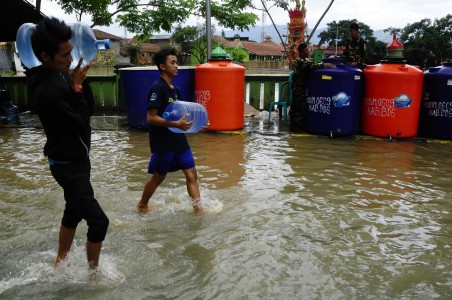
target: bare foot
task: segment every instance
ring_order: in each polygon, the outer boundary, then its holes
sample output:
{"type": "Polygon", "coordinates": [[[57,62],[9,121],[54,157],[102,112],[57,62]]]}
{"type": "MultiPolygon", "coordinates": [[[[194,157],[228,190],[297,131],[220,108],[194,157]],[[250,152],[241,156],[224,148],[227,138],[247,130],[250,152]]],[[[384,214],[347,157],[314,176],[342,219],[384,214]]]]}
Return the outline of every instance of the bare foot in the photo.
{"type": "Polygon", "coordinates": [[[197,207],[194,207],[194,211],[196,214],[200,214],[204,212],[204,211],[203,207],[199,206],[195,206],[197,207]]]}
{"type": "Polygon", "coordinates": [[[203,213],[204,211],[204,210],[201,204],[200,199],[196,199],[198,200],[193,200],[192,203],[194,210],[195,213],[198,214],[203,213]]]}
{"type": "Polygon", "coordinates": [[[110,271],[102,270],[95,269],[97,270],[92,270],[90,274],[89,273],[89,278],[91,282],[113,288],[123,283],[126,279],[126,277],[121,273],[117,271],[114,272],[110,271]]]}
{"type": "Polygon", "coordinates": [[[146,205],[141,204],[141,202],[139,202],[136,206],[136,211],[140,214],[147,214],[149,211],[148,206],[146,205]]]}

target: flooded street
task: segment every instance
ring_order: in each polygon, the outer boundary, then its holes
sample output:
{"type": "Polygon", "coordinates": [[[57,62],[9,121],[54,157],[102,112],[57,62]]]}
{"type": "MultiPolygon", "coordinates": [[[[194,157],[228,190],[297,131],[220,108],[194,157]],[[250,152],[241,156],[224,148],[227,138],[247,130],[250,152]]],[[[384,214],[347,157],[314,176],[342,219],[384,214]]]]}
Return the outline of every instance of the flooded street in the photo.
{"type": "Polygon", "coordinates": [[[0,298],[7,299],[449,299],[452,295],[452,179],[452,143],[445,141],[392,141],[368,137],[354,138],[335,138],[301,135],[280,134],[257,119],[250,122],[254,129],[236,133],[204,133],[187,135],[196,160],[205,214],[194,215],[188,196],[182,172],[170,173],[150,202],[150,213],[142,217],[133,210],[150,175],[146,174],[149,152],[147,132],[129,129],[106,118],[96,117],[92,139],[92,182],[96,197],[111,220],[101,257],[102,268],[123,272],[128,280],[114,289],[88,282],[85,259],[86,223],[80,223],[68,262],[57,270],[52,269],[57,247],[58,229],[64,205],[63,193],[52,177],[42,152],[45,136],[42,129],[33,127],[0,128],[0,205],[1,215],[0,256],[0,298]]]}

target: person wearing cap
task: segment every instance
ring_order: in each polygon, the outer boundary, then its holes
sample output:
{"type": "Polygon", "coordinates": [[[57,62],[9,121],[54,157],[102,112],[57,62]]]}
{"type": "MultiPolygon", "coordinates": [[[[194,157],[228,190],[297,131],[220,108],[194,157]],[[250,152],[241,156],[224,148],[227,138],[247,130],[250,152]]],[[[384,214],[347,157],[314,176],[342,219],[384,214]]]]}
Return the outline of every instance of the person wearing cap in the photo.
{"type": "Polygon", "coordinates": [[[366,53],[366,41],[360,37],[359,29],[359,25],[357,23],[353,23],[349,26],[350,34],[350,38],[346,40],[344,49],[343,54],[346,59],[346,62],[353,66],[363,67],[366,53]]]}

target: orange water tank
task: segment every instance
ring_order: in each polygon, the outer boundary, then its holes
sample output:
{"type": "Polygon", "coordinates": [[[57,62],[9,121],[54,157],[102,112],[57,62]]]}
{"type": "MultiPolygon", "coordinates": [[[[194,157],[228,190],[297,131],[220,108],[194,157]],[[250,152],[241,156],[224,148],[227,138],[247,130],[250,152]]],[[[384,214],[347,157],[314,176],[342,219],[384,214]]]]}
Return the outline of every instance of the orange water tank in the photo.
{"type": "Polygon", "coordinates": [[[387,45],[387,57],[380,64],[368,66],[364,69],[364,81],[365,83],[363,97],[361,129],[363,133],[376,136],[394,138],[406,138],[415,136],[417,133],[423,84],[424,73],[417,67],[407,65],[403,59],[403,44],[397,40],[395,32],[393,35],[393,41],[387,45]]]}
{"type": "Polygon", "coordinates": [[[382,64],[367,66],[364,70],[364,80],[365,84],[364,89],[361,131],[366,134],[376,136],[394,138],[406,138],[416,136],[419,118],[424,73],[416,67],[405,64],[402,62],[389,62],[382,61],[382,64]]]}
{"type": "Polygon", "coordinates": [[[245,67],[231,62],[231,60],[224,57],[210,59],[208,63],[198,65],[195,69],[195,94],[196,102],[204,105],[208,113],[210,125],[206,129],[213,131],[225,131],[242,129],[244,126],[244,105],[245,83],[245,67]]]}

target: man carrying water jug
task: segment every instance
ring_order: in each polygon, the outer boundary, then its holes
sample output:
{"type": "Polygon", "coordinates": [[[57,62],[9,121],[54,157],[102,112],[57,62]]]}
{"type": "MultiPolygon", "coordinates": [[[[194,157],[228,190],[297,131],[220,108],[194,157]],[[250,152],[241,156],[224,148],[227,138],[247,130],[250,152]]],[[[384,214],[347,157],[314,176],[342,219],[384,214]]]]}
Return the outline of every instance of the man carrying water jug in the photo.
{"type": "Polygon", "coordinates": [[[162,117],[168,104],[181,99],[181,92],[179,88],[172,83],[173,79],[178,73],[178,64],[176,54],[174,50],[165,48],[154,54],[154,61],[160,72],[160,78],[152,85],[148,94],[148,108],[146,120],[149,125],[149,138],[151,153],[151,158],[148,167],[148,173],[152,175],[150,179],[146,184],[143,191],[141,199],[136,206],[138,213],[148,213],[148,202],[160,184],[165,180],[167,173],[182,170],[186,178],[187,191],[191,199],[193,208],[196,214],[204,211],[200,199],[200,192],[197,177],[197,172],[193,156],[185,134],[172,132],[169,127],[177,128],[186,131],[192,126],[192,121],[187,122],[188,114],[176,121],[167,120],[162,117]]]}
{"type": "Polygon", "coordinates": [[[74,238],[77,226],[82,219],[86,220],[88,227],[86,249],[91,279],[99,280],[103,283],[116,285],[124,281],[125,277],[121,274],[112,274],[98,269],[101,247],[106,235],[109,224],[108,218],[95,198],[90,179],[91,165],[89,155],[91,136],[90,117],[93,113],[94,101],[90,87],[85,80],[87,72],[91,66],[92,62],[81,68],[82,57],[75,69],[70,71],[72,59],[71,52],[73,48],[71,41],[72,32],[70,27],[63,22],[55,18],[46,18],[37,25],[31,35],[31,42],[34,54],[42,64],[27,70],[27,76],[33,103],[36,109],[45,132],[47,139],[44,148],[44,155],[48,157],[51,173],[56,181],[63,189],[66,203],[59,231],[59,244],[55,266],[57,267],[66,260],[74,238]]]}

